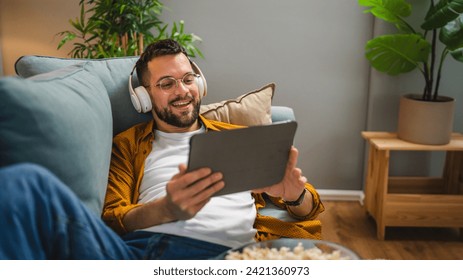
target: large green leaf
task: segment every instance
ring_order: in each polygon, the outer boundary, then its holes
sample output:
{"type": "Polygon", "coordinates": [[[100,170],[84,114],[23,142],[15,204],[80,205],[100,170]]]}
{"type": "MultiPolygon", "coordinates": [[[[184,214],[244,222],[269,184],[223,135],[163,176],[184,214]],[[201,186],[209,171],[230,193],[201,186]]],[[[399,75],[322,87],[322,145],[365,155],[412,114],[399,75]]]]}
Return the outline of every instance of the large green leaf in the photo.
{"type": "Polygon", "coordinates": [[[449,23],[441,29],[439,36],[440,41],[445,45],[446,45],[448,49],[453,51],[454,50],[461,48],[463,48],[463,14],[457,18],[449,23]]]}
{"type": "Polygon", "coordinates": [[[366,13],[370,12],[376,17],[386,21],[392,23],[396,24],[401,22],[400,18],[408,17],[411,13],[411,5],[403,0],[359,0],[358,3],[360,6],[369,7],[370,9],[363,11],[366,13]]]}
{"type": "Polygon", "coordinates": [[[440,0],[434,7],[429,10],[424,23],[420,26],[425,30],[430,30],[440,28],[444,26],[451,21],[455,20],[460,15],[463,13],[463,0],[440,0]]]}
{"type": "Polygon", "coordinates": [[[430,44],[419,35],[413,34],[395,34],[393,35],[386,35],[380,36],[369,41],[366,46],[366,56],[372,66],[379,71],[384,72],[390,75],[396,75],[412,71],[422,63],[427,61],[429,56],[431,47],[430,44]]]}
{"type": "Polygon", "coordinates": [[[461,48],[450,52],[453,58],[461,62],[463,62],[463,48],[461,48]]]}
{"type": "Polygon", "coordinates": [[[364,11],[364,13],[372,13],[376,17],[390,23],[393,23],[397,28],[399,30],[406,33],[416,33],[413,28],[403,19],[411,15],[411,5],[404,0],[359,0],[358,3],[361,6],[369,7],[370,9],[364,11]]]}

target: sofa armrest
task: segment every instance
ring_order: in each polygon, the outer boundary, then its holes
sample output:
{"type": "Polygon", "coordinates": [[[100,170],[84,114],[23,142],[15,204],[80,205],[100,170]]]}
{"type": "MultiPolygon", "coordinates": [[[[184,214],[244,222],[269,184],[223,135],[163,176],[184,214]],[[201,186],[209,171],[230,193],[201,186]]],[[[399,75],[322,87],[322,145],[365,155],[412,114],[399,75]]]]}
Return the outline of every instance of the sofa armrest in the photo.
{"type": "Polygon", "coordinates": [[[295,116],[293,109],[289,107],[283,106],[272,106],[271,109],[271,114],[272,122],[275,123],[275,122],[291,120],[293,121],[296,119],[295,116]]]}

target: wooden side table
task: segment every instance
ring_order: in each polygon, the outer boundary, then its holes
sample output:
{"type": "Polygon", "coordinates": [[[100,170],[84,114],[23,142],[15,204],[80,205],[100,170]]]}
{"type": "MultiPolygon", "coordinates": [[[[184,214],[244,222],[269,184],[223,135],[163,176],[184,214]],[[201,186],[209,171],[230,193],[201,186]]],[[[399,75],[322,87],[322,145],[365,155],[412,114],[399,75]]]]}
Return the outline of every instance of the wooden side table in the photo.
{"type": "Polygon", "coordinates": [[[423,227],[451,227],[460,228],[460,235],[463,236],[463,189],[462,185],[463,173],[463,134],[452,134],[451,142],[446,145],[423,145],[411,143],[398,139],[396,133],[382,132],[362,132],[362,136],[369,144],[368,170],[365,180],[365,201],[364,206],[367,212],[375,219],[377,227],[377,239],[384,240],[386,226],[423,227]],[[445,165],[442,177],[389,177],[389,160],[391,151],[445,151],[446,155],[445,165]]]}

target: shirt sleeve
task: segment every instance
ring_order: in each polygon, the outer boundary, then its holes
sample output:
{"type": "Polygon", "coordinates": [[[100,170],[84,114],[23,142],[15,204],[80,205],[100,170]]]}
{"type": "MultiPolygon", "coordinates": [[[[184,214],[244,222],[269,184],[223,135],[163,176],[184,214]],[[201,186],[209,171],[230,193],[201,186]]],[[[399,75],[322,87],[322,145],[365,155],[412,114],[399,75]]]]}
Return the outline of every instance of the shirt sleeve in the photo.
{"type": "MultiPolygon", "coordinates": [[[[305,186],[307,190],[311,193],[312,197],[312,209],[307,215],[303,217],[295,216],[292,212],[288,211],[289,214],[295,218],[301,220],[313,220],[317,218],[319,214],[323,212],[325,208],[320,198],[319,194],[314,187],[310,183],[306,183],[305,186]]],[[[269,199],[272,203],[280,208],[284,209],[288,209],[281,198],[274,197],[268,196],[269,199]]]]}
{"type": "MultiPolygon", "coordinates": [[[[320,220],[317,220],[318,215],[324,211],[324,207],[319,195],[315,188],[310,184],[306,183],[305,187],[312,195],[313,203],[313,207],[310,213],[303,217],[297,217],[297,221],[291,221],[287,222],[271,216],[264,216],[258,213],[253,227],[257,230],[255,238],[256,241],[261,241],[282,238],[297,238],[320,239],[322,238],[321,233],[322,226],[320,220]]],[[[267,195],[252,193],[255,200],[256,208],[259,209],[265,207],[266,201],[265,196],[274,204],[284,210],[286,207],[281,198],[273,197],[267,195]]],[[[292,214],[288,211],[290,215],[292,214]]]]}
{"type": "Polygon", "coordinates": [[[127,231],[123,223],[123,219],[127,212],[140,205],[133,202],[137,183],[136,175],[134,171],[133,161],[133,157],[131,154],[130,141],[125,138],[120,137],[116,137],[113,142],[112,154],[111,159],[107,190],[105,198],[102,217],[106,224],[119,234],[125,234],[127,231]]]}

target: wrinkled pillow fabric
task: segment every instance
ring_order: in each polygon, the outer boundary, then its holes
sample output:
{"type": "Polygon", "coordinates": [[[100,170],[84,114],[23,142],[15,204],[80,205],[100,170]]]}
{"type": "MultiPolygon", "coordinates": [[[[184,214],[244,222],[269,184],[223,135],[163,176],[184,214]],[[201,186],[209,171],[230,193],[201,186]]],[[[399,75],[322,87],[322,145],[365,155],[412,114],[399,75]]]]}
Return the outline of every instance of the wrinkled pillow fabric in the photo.
{"type": "Polygon", "coordinates": [[[42,165],[59,177],[95,214],[100,215],[107,184],[112,142],[112,121],[110,101],[105,86],[94,73],[94,69],[87,64],[82,64],[63,68],[59,70],[25,79],[17,77],[8,77],[0,79],[0,167],[21,162],[30,162],[42,165]]]}
{"type": "MultiPolygon", "coordinates": [[[[150,113],[146,114],[140,114],[136,112],[131,103],[128,87],[128,78],[138,58],[139,57],[127,57],[99,59],[84,59],[62,58],[42,56],[23,56],[16,62],[15,67],[17,74],[22,77],[29,77],[55,70],[68,66],[85,63],[92,68],[92,74],[99,78],[105,87],[110,99],[112,109],[113,125],[113,136],[138,123],[146,121],[152,118],[150,113]]],[[[134,85],[138,83],[135,74],[134,85]]]]}
{"type": "Polygon", "coordinates": [[[200,110],[201,114],[207,118],[224,122],[235,124],[248,126],[259,125],[263,125],[272,123],[272,113],[271,111],[273,94],[274,94],[275,85],[271,83],[259,89],[242,95],[234,99],[231,99],[216,103],[206,105],[202,105],[200,110]]]}

